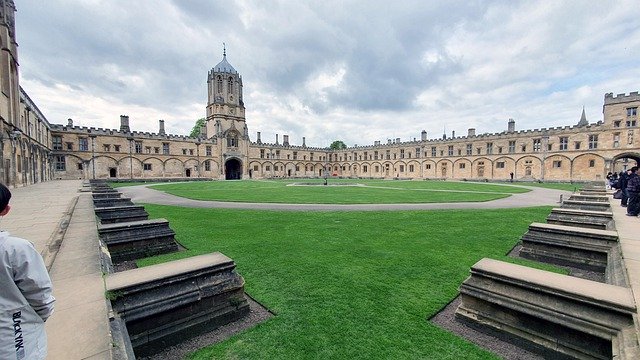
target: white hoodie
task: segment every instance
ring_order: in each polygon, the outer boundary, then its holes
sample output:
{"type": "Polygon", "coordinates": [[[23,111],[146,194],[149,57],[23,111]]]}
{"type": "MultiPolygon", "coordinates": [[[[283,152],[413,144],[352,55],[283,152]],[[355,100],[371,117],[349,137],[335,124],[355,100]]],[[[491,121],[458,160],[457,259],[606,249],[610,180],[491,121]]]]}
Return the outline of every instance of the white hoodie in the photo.
{"type": "Polygon", "coordinates": [[[8,232],[0,231],[0,359],[22,360],[33,359],[45,359],[47,354],[47,340],[43,322],[53,313],[55,299],[52,295],[52,284],[42,258],[29,241],[19,238],[10,236],[8,232]]]}

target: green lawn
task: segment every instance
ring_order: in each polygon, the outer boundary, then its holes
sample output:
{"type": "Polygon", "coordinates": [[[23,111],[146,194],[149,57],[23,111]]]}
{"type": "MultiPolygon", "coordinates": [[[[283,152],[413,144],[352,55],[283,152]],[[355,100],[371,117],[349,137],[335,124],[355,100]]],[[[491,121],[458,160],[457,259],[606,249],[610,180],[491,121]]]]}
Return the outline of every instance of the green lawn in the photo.
{"type": "Polygon", "coordinates": [[[163,217],[169,220],[178,240],[189,250],[138,261],[141,266],[215,251],[219,251],[235,260],[238,271],[246,280],[246,291],[277,314],[275,317],[220,344],[200,350],[190,357],[198,359],[495,359],[493,355],[458,337],[434,326],[427,320],[457,295],[457,288],[468,275],[470,266],[483,257],[501,259],[514,246],[531,222],[544,220],[551,207],[514,209],[371,212],[293,212],[183,208],[154,205],[145,205],[152,218],[163,217]]]}
{"type": "Polygon", "coordinates": [[[192,199],[240,202],[284,203],[308,204],[313,203],[333,204],[406,203],[474,202],[488,201],[507,197],[515,193],[520,193],[530,191],[523,188],[494,184],[436,181],[402,181],[330,179],[328,184],[350,184],[363,186],[290,186],[295,183],[316,183],[321,184],[324,180],[277,180],[215,181],[153,185],[152,188],[178,196],[192,199]]]}

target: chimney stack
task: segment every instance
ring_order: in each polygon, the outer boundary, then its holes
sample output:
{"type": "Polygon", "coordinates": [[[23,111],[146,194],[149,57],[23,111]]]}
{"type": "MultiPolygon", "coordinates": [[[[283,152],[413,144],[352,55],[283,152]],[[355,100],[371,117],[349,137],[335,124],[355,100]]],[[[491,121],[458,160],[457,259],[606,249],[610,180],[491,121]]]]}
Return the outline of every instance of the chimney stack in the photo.
{"type": "Polygon", "coordinates": [[[261,132],[257,132],[257,138],[256,142],[259,144],[263,143],[261,141],[261,132]]]}
{"type": "Polygon", "coordinates": [[[164,120],[159,120],[159,130],[158,134],[161,135],[166,135],[165,131],[164,120]]]}
{"type": "Polygon", "coordinates": [[[302,145],[302,147],[306,147],[306,138],[304,137],[301,139],[303,140],[302,145]]]}
{"type": "Polygon", "coordinates": [[[392,144],[392,140],[390,139],[388,139],[388,144],[392,144]]]}
{"type": "Polygon", "coordinates": [[[68,118],[68,125],[69,127],[73,127],[73,120],[70,118],[68,118]]]}
{"type": "Polygon", "coordinates": [[[456,130],[452,131],[452,133],[451,138],[455,138],[455,131],[456,130]]]}
{"type": "Polygon", "coordinates": [[[399,143],[401,142],[400,139],[401,138],[396,138],[396,143],[400,144],[399,143]]]}
{"type": "Polygon", "coordinates": [[[289,146],[289,136],[287,135],[283,135],[283,146],[289,146]]]}
{"type": "Polygon", "coordinates": [[[129,121],[129,116],[125,115],[120,115],[120,123],[121,121],[120,130],[122,132],[130,132],[129,121]]]}
{"type": "Polygon", "coordinates": [[[468,131],[468,137],[472,137],[476,136],[476,133],[475,128],[469,128],[468,131]]]}
{"type": "Polygon", "coordinates": [[[276,134],[276,139],[275,143],[276,145],[279,144],[278,137],[280,135],[276,134]]]}
{"type": "Polygon", "coordinates": [[[422,130],[421,135],[421,141],[427,141],[427,134],[426,130],[422,130]]]}
{"type": "Polygon", "coordinates": [[[515,120],[511,118],[510,118],[508,122],[508,132],[511,133],[515,132],[515,120]]]}

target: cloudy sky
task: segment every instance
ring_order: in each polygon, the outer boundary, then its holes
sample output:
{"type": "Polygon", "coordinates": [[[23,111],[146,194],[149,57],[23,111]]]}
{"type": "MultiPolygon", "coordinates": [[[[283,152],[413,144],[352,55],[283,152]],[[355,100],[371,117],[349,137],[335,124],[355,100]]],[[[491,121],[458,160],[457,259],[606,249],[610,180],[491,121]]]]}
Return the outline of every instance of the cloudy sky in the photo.
{"type": "Polygon", "coordinates": [[[350,145],[365,145],[395,137],[407,142],[426,130],[429,138],[441,137],[443,133],[465,135],[471,126],[479,133],[505,131],[509,117],[515,119],[517,130],[577,124],[584,105],[589,122],[601,120],[604,93],[627,93],[640,90],[640,7],[637,0],[529,1],[387,1],[143,0],[18,0],[16,18],[21,84],[51,123],[64,123],[71,117],[76,125],[119,128],[119,114],[129,114],[132,130],[157,132],[158,119],[165,119],[167,132],[188,135],[196,119],[205,116],[207,72],[222,59],[222,43],[227,43],[227,59],[242,74],[247,121],[252,141],[256,131],[262,132],[262,141],[273,142],[276,134],[289,134],[291,144],[300,145],[304,135],[309,146],[326,146],[337,138],[350,145]]]}

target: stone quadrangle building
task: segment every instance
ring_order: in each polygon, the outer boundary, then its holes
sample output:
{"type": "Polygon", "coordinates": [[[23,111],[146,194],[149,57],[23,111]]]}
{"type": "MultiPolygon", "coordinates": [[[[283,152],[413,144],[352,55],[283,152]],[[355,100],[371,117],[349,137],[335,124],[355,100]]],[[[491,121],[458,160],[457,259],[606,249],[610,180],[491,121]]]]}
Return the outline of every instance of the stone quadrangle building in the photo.
{"type": "Polygon", "coordinates": [[[531,181],[571,181],[602,180],[608,171],[618,171],[636,165],[640,160],[640,132],[638,126],[638,111],[640,96],[637,91],[629,94],[604,94],[603,120],[589,124],[583,112],[576,125],[553,128],[515,131],[515,120],[509,119],[505,132],[476,134],[476,129],[469,129],[466,135],[428,139],[425,130],[413,141],[404,142],[398,139],[339,150],[306,146],[304,137],[301,145],[292,145],[287,134],[280,141],[277,134],[274,143],[263,142],[258,131],[255,141],[250,140],[245,113],[242,77],[227,60],[225,52],[222,60],[208,72],[208,100],[206,106],[206,124],[197,138],[164,133],[164,120],[159,120],[158,133],[131,131],[128,115],[120,115],[120,129],[107,129],[75,126],[70,118],[66,124],[51,124],[19,84],[17,44],[15,38],[15,6],[12,0],[0,0],[0,39],[2,46],[0,69],[0,158],[0,181],[14,187],[56,179],[155,179],[170,178],[249,179],[335,176],[373,178],[499,180],[511,179],[531,181]]]}

